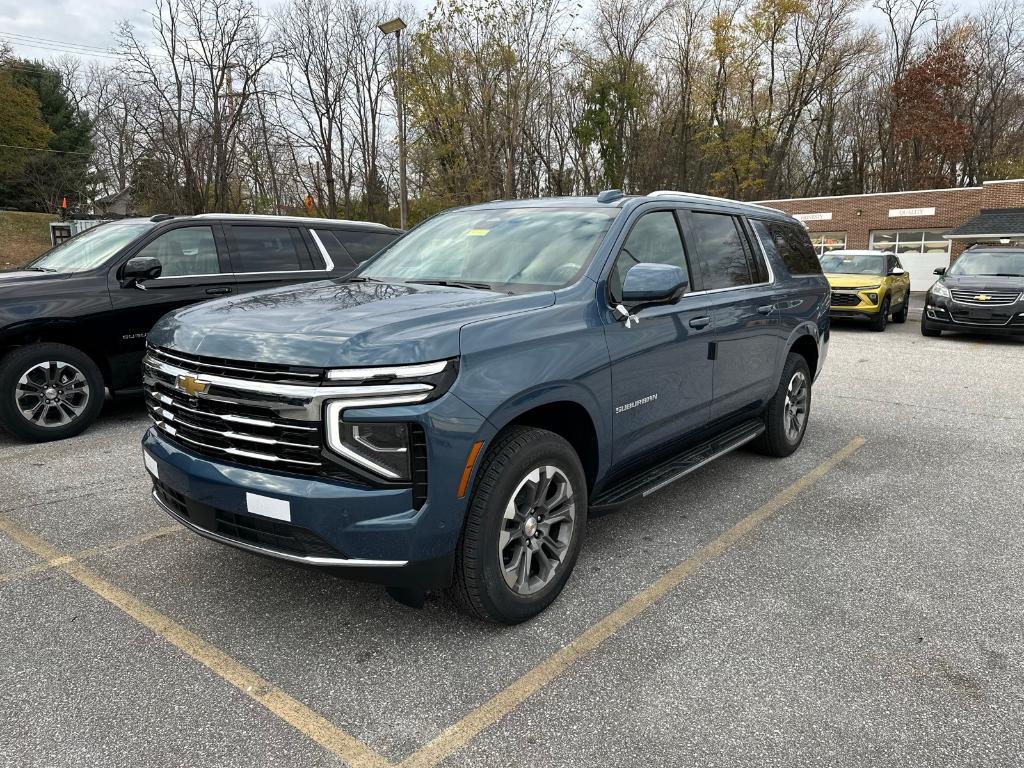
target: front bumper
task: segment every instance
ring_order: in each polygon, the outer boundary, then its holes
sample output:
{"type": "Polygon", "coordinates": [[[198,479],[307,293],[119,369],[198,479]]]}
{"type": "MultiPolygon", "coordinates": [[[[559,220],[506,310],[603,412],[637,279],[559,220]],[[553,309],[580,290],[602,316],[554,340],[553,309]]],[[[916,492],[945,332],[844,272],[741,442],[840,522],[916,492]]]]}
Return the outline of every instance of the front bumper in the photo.
{"type": "MultiPolygon", "coordinates": [[[[467,500],[457,498],[456,486],[473,439],[489,439],[485,421],[456,398],[448,396],[430,405],[429,422],[434,433],[428,443],[431,478],[426,502],[416,504],[411,487],[364,485],[317,476],[286,473],[241,465],[201,454],[151,428],[142,440],[146,467],[153,479],[154,499],[169,515],[199,535],[250,552],[313,567],[331,569],[347,577],[398,586],[437,588],[450,582],[454,553],[462,525],[467,500]],[[458,467],[458,472],[445,471],[450,466],[458,467]]],[[[415,408],[423,418],[425,406],[415,408]]]]}
{"type": "Polygon", "coordinates": [[[831,305],[829,311],[830,316],[834,318],[845,318],[862,319],[874,317],[878,314],[884,301],[886,293],[885,289],[878,289],[870,291],[858,291],[832,288],[831,293],[831,305]]]}
{"type": "Polygon", "coordinates": [[[1024,336],[1024,301],[1020,301],[1015,304],[990,307],[960,304],[951,299],[933,297],[930,292],[927,296],[922,320],[928,327],[942,330],[1002,335],[1024,336]]]}

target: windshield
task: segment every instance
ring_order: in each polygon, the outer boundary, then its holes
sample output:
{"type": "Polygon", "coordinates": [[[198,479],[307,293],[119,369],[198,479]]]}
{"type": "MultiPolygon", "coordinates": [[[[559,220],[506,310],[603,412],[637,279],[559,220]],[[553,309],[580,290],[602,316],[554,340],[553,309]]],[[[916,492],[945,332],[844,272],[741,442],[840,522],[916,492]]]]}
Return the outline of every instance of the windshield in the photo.
{"type": "Polygon", "coordinates": [[[27,265],[28,269],[36,269],[45,271],[74,272],[84,271],[98,267],[123,247],[154,225],[149,220],[131,220],[104,224],[85,231],[49,251],[27,265]]]}
{"type": "Polygon", "coordinates": [[[564,287],[576,279],[592,257],[619,209],[514,208],[481,210],[456,210],[428,220],[365,265],[357,277],[391,281],[469,283],[476,287],[522,292],[564,287]]]}
{"type": "Polygon", "coordinates": [[[885,263],[885,256],[880,254],[856,255],[838,255],[831,253],[823,256],[821,260],[821,265],[823,272],[837,274],[849,274],[882,275],[886,274],[885,263]]]}
{"type": "Polygon", "coordinates": [[[947,271],[948,275],[981,276],[1009,276],[1024,277],[1024,252],[967,251],[957,259],[947,271]]]}

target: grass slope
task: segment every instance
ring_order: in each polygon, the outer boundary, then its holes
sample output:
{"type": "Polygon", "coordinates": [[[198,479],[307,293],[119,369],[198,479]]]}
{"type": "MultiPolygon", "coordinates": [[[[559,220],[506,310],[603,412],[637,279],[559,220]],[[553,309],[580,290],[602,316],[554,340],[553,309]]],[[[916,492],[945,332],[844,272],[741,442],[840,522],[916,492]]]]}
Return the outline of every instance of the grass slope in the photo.
{"type": "Polygon", "coordinates": [[[58,217],[48,214],[20,212],[0,212],[0,271],[7,270],[22,266],[27,262],[50,248],[49,223],[58,217]]]}

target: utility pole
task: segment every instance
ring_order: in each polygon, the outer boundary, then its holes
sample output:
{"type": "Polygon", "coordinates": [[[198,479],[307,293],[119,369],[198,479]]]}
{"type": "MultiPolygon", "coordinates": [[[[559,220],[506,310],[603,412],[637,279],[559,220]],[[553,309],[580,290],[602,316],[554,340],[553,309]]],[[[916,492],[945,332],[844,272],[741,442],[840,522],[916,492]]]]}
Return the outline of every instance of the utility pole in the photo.
{"type": "Polygon", "coordinates": [[[401,35],[408,26],[399,16],[391,20],[381,23],[378,27],[384,35],[394,34],[396,41],[396,60],[395,91],[399,154],[399,184],[400,229],[406,229],[408,222],[408,203],[406,165],[406,137],[404,91],[404,58],[401,35]]]}

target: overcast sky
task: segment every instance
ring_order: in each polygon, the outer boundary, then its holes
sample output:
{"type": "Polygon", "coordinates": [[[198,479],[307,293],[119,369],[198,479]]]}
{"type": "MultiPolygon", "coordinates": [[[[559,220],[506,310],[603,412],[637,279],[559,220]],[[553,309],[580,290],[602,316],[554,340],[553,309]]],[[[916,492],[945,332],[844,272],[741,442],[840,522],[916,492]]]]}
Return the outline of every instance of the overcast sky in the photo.
{"type": "MultiPolygon", "coordinates": [[[[151,7],[140,0],[53,0],[46,2],[34,0],[0,0],[0,38],[13,44],[17,53],[26,57],[47,58],[61,55],[74,44],[107,49],[114,44],[113,32],[120,21],[127,19],[140,27],[148,27],[147,9],[151,7]],[[38,39],[30,40],[15,36],[26,36],[38,39]],[[38,38],[61,42],[48,43],[38,38]]],[[[283,0],[257,0],[257,5],[270,13],[283,0]]],[[[977,7],[984,0],[960,0],[955,5],[965,9],[977,7]]],[[[863,15],[867,20],[877,21],[877,12],[866,10],[863,15]]],[[[424,9],[430,4],[430,0],[418,0],[415,5],[424,9]]],[[[83,54],[88,49],[79,49],[83,54]]]]}

